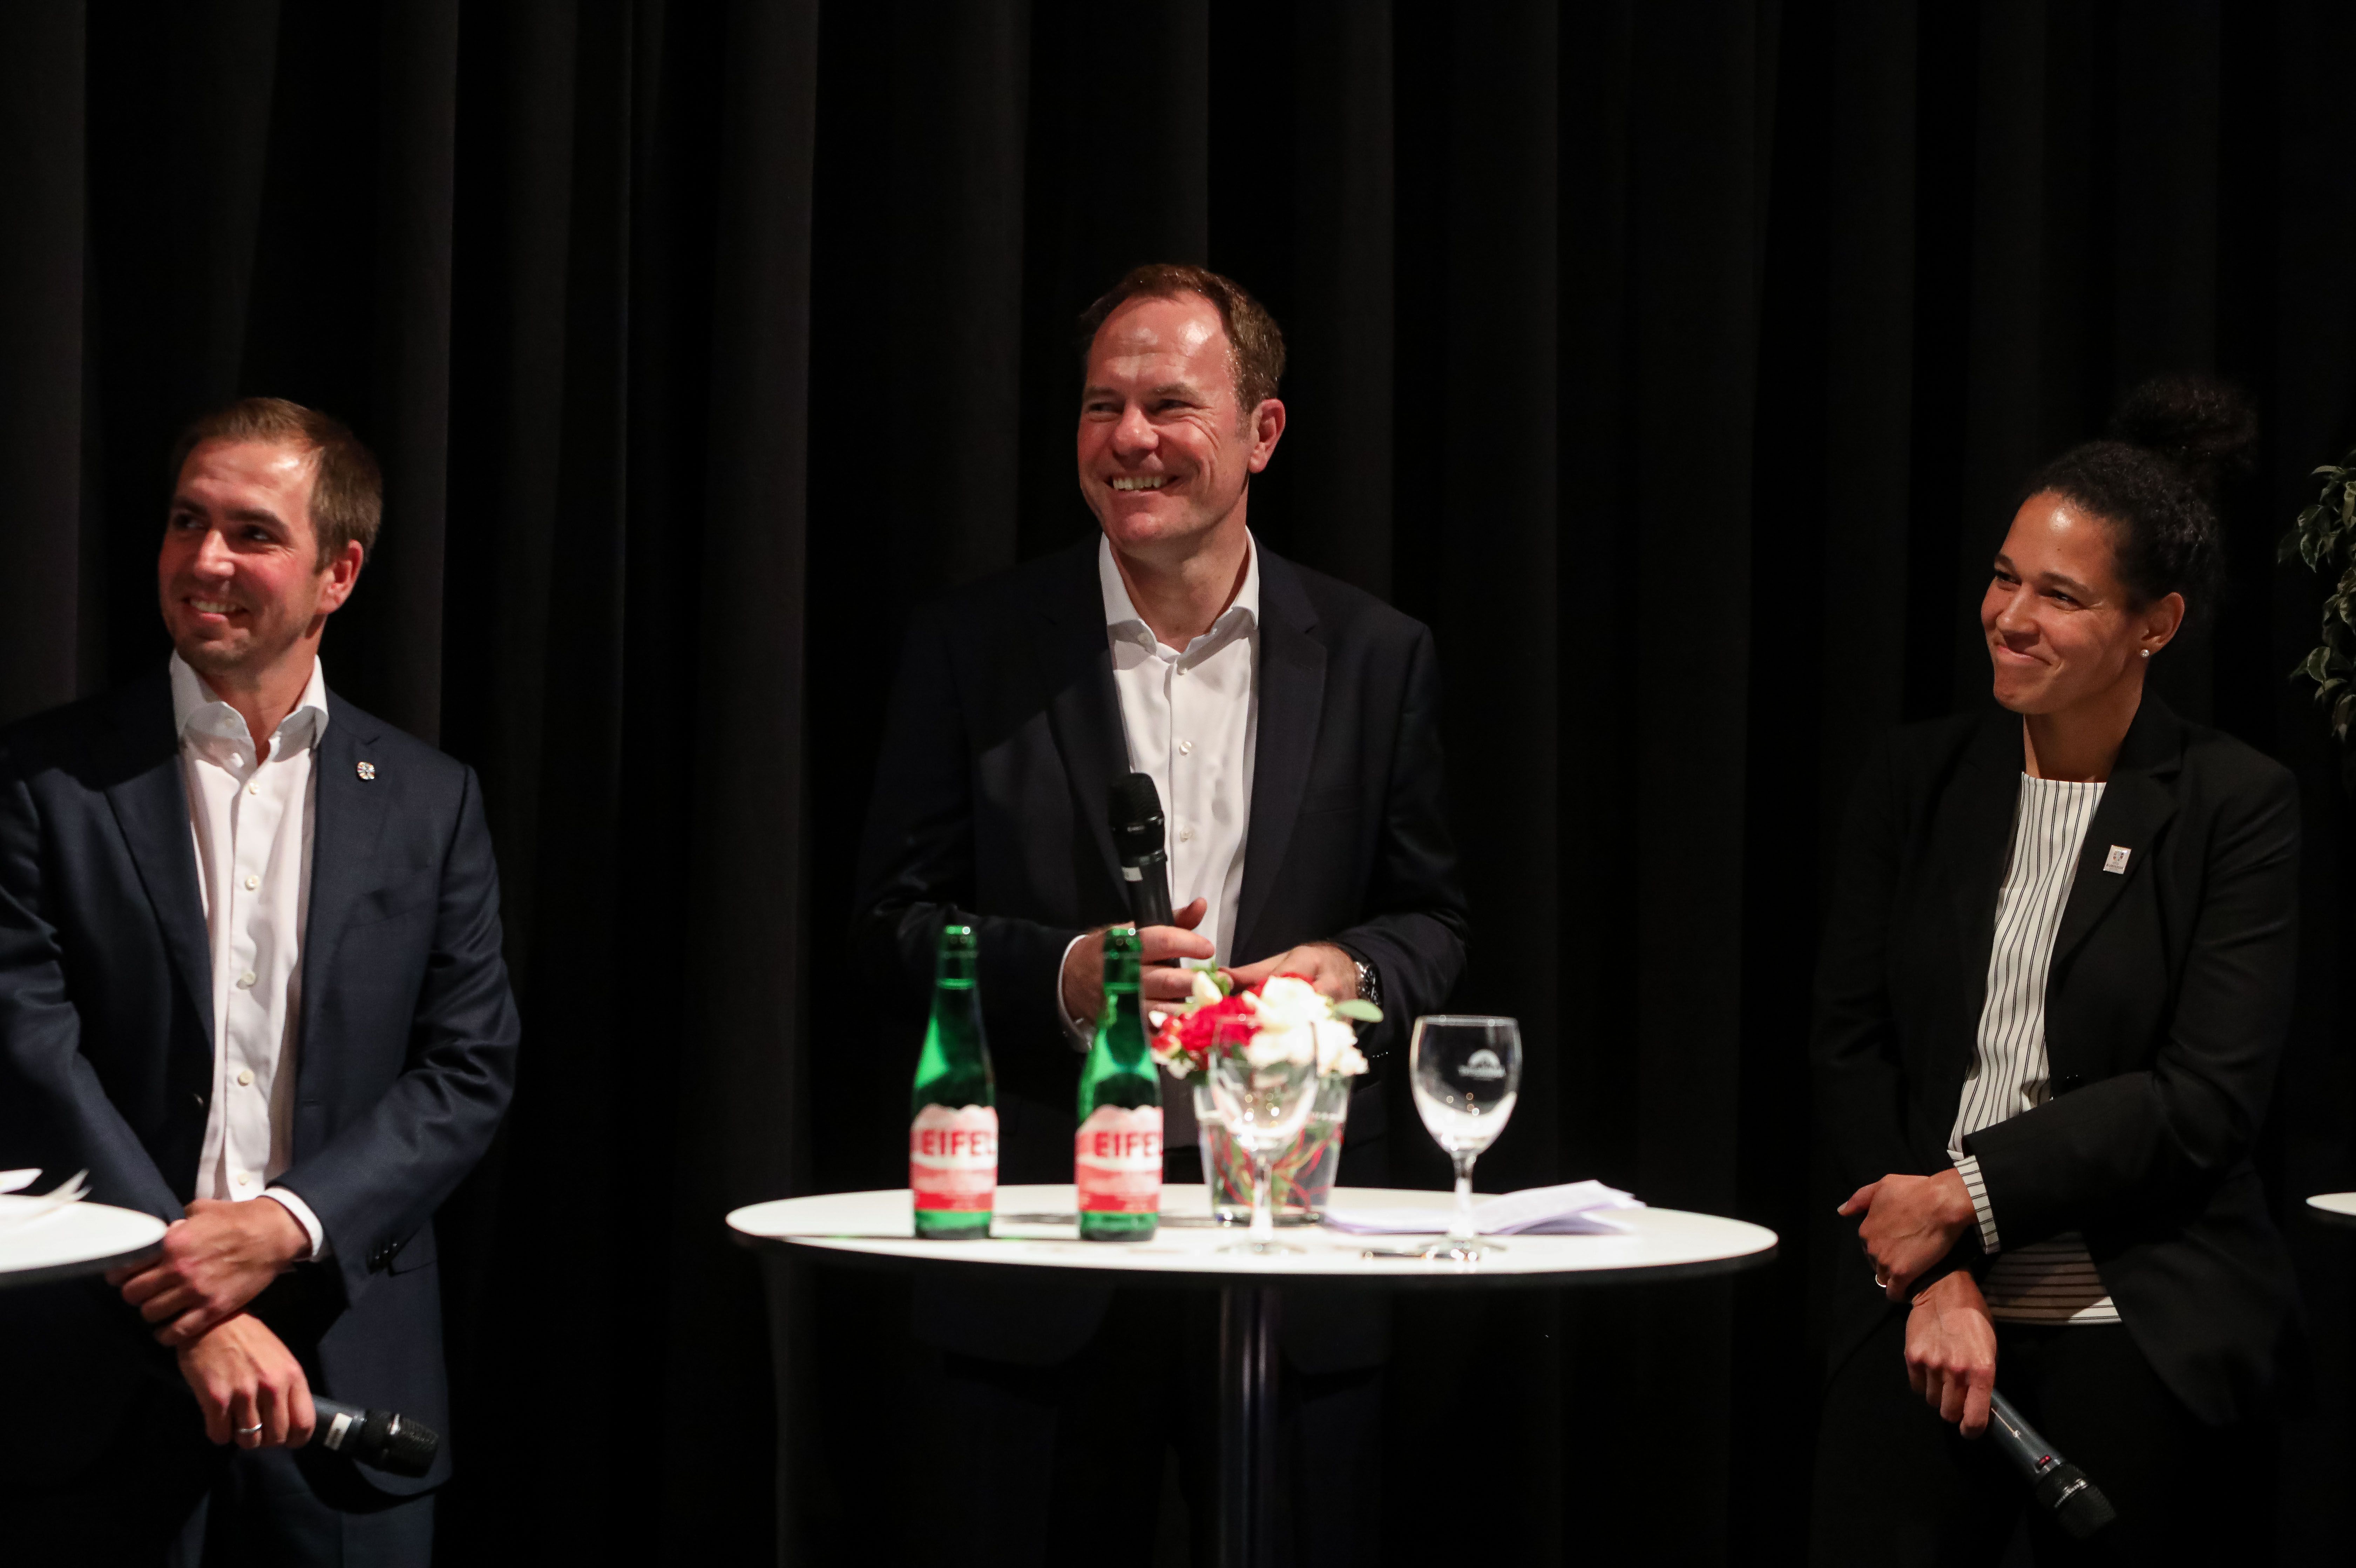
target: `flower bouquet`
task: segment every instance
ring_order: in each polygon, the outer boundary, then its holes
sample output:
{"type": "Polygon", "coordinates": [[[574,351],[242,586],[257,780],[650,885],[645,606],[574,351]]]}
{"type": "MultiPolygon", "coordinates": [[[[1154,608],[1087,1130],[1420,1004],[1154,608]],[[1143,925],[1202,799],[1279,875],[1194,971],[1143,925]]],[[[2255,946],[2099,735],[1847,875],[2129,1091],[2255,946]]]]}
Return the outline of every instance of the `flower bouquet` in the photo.
{"type": "Polygon", "coordinates": [[[1189,999],[1152,1012],[1151,1054],[1174,1078],[1193,1081],[1205,1176],[1215,1211],[1224,1220],[1248,1216],[1253,1183],[1252,1159],[1236,1143],[1210,1104],[1203,1072],[1212,1043],[1222,1025],[1247,1024],[1255,1027],[1251,1055],[1301,1061],[1313,1054],[1320,1073],[1316,1100],[1301,1136],[1271,1163],[1272,1201],[1278,1211],[1300,1219],[1322,1208],[1335,1179],[1343,1140],[1351,1079],[1365,1071],[1367,1062],[1356,1045],[1356,1024],[1380,1020],[1380,1009],[1365,1000],[1331,1001],[1298,975],[1278,975],[1249,989],[1233,990],[1211,974],[1197,972],[1189,999]]]}

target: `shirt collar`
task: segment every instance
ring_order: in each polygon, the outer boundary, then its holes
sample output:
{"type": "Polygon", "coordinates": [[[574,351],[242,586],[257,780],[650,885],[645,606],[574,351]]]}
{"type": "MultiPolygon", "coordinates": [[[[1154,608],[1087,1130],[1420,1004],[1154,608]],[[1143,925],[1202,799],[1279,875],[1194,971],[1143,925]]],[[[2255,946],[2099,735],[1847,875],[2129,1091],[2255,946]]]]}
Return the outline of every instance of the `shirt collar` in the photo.
{"type": "MultiPolygon", "coordinates": [[[[252,746],[252,740],[241,714],[219,698],[176,650],[168,661],[176,731],[183,740],[222,740],[252,746]]],[[[278,752],[280,740],[294,745],[316,745],[328,722],[323,661],[315,657],[313,671],[300,699],[273,736],[273,755],[278,752]]]]}
{"type": "MultiPolygon", "coordinates": [[[[1098,576],[1108,633],[1124,640],[1135,640],[1149,647],[1159,645],[1152,633],[1135,608],[1114,558],[1108,539],[1098,535],[1098,576]]],[[[1179,653],[1183,656],[1238,629],[1256,625],[1260,603],[1260,576],[1257,542],[1247,531],[1248,558],[1244,580],[1234,600],[1207,631],[1179,653]]]]}

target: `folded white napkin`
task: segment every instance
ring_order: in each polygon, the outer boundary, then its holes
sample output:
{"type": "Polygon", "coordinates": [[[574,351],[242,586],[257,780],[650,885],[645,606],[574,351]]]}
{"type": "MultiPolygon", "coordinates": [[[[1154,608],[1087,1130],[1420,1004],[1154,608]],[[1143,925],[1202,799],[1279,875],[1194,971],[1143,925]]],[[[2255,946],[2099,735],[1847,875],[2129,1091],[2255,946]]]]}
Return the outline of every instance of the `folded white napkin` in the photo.
{"type": "MultiPolygon", "coordinates": [[[[1625,1233],[1628,1226],[1611,1218],[1608,1211],[1643,1208],[1644,1204],[1626,1192],[1592,1179],[1504,1194],[1473,1206],[1475,1231],[1483,1235],[1625,1233]]],[[[1451,1213],[1446,1208],[1393,1208],[1386,1209],[1328,1209],[1323,1222],[1333,1229],[1355,1233],[1444,1234],[1451,1213]]]]}

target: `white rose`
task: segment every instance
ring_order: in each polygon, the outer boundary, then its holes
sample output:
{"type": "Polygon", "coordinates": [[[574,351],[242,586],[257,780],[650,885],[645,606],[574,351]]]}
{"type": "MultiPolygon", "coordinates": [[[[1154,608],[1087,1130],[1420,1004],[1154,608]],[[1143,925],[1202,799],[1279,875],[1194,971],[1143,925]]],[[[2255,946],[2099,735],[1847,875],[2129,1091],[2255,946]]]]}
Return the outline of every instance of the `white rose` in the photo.
{"type": "Polygon", "coordinates": [[[1269,1067],[1283,1063],[1308,1063],[1316,1061],[1317,1044],[1315,1034],[1308,1028],[1264,1028],[1257,1030],[1246,1053],[1247,1059],[1253,1067],[1269,1067]]]}
{"type": "Polygon", "coordinates": [[[1311,984],[1297,977],[1281,976],[1269,978],[1253,1000],[1255,1011],[1266,1028],[1286,1029],[1308,1026],[1330,1017],[1330,1003],[1311,984]]]}
{"type": "Polygon", "coordinates": [[[1355,1046],[1355,1029],[1348,1020],[1329,1018],[1317,1020],[1312,1027],[1315,1038],[1318,1066],[1321,1074],[1340,1072],[1344,1075],[1355,1075],[1365,1072],[1365,1061],[1355,1046]]]}

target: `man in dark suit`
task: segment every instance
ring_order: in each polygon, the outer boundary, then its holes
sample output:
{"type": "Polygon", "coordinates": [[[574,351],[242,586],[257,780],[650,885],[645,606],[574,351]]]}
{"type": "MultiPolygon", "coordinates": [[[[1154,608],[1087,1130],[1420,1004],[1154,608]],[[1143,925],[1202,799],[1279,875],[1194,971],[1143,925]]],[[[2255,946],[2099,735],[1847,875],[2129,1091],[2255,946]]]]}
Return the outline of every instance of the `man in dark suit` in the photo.
{"type": "Polygon", "coordinates": [[[161,608],[176,650],[168,665],[120,689],[31,719],[0,735],[0,1162],[89,1172],[92,1198],[173,1221],[158,1255],[96,1282],[20,1291],[0,1299],[9,1418],[0,1445],[10,1536],[28,1560],[424,1563],[432,1552],[432,1491],[450,1472],[446,1444],[427,1477],[400,1481],[312,1445],[312,1389],[447,1430],[433,1215],[485,1150],[510,1094],[519,1030],[501,958],[496,868],[473,773],[328,692],[317,655],[327,619],[351,593],[381,515],[378,469],[365,449],[336,421],[278,400],[247,400],[199,421],[184,438],[157,569],[161,608]]]}
{"type": "MultiPolygon", "coordinates": [[[[1387,1014],[1363,1044],[1377,1068],[1400,1055],[1408,1019],[1440,1008],[1462,970],[1468,923],[1442,799],[1436,659],[1429,630],[1359,591],[1284,561],[1256,543],[1246,526],[1250,478],[1269,463],[1284,429],[1281,337],[1264,310],[1233,282],[1195,267],[1141,267],[1093,307],[1077,439],[1078,483],[1102,532],[921,612],[903,654],[863,850],[854,937],[866,965],[915,1008],[931,978],[937,933],[950,915],[976,925],[984,1012],[998,1070],[1002,1181],[1069,1181],[1079,1051],[1101,995],[1102,932],[1128,912],[1107,813],[1108,785],[1134,770],[1154,776],[1167,818],[1174,923],[1141,932],[1148,1001],[1184,996],[1192,977],[1176,960],[1215,961],[1246,982],[1294,972],[1338,999],[1370,995],[1387,1014]]],[[[1051,1470],[1070,1476],[1075,1506],[1087,1507],[1091,1465],[1160,1461],[1160,1446],[1131,1456],[1098,1421],[1105,1385],[1090,1360],[1139,1336],[1108,1292],[919,1293],[919,1333],[945,1352],[957,1418],[988,1425],[996,1455],[1033,1477],[1028,1500],[979,1478],[970,1509],[1002,1510],[1010,1532],[1042,1513],[1034,1483],[1051,1470]]],[[[1288,1306],[1288,1360],[1309,1382],[1303,1425],[1331,1425],[1311,1450],[1346,1466],[1371,1416],[1367,1371],[1384,1354],[1380,1325],[1296,1300],[1288,1306]],[[1349,1381],[1351,1400],[1319,1406],[1316,1379],[1349,1381]]],[[[1352,1096],[1344,1169],[1359,1183],[1381,1178],[1381,1093],[1372,1075],[1352,1096]]],[[[1184,1094],[1167,1094],[1173,1179],[1199,1180],[1184,1094]]],[[[1104,1499],[1135,1521],[1135,1482],[1104,1499]]],[[[1328,1521],[1320,1546],[1347,1545],[1347,1521],[1328,1521]]],[[[1111,1412],[1114,1429],[1141,1429],[1141,1416],[1111,1412]]]]}

